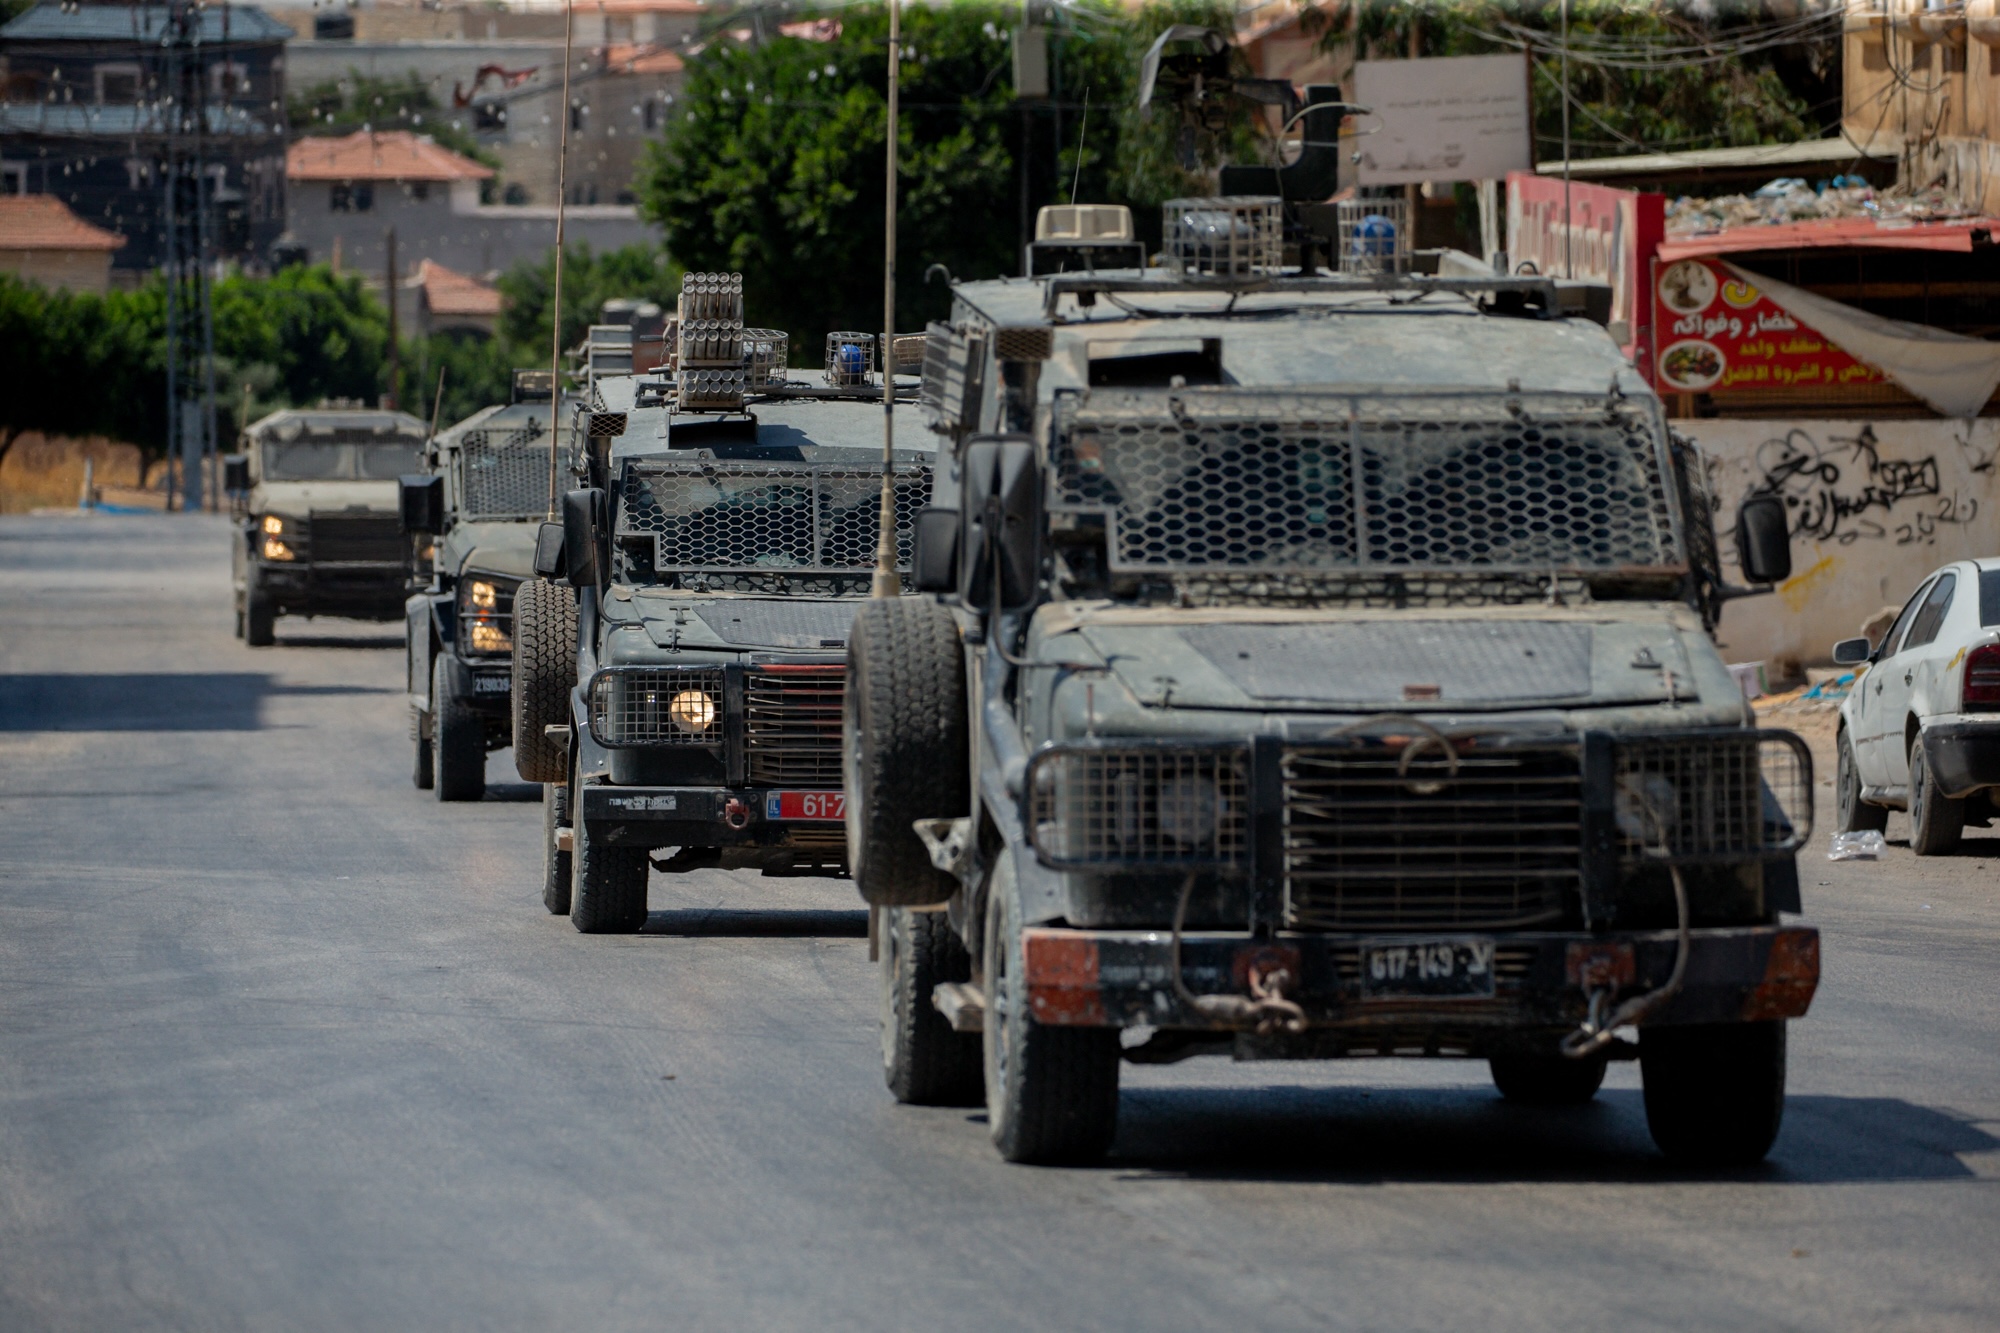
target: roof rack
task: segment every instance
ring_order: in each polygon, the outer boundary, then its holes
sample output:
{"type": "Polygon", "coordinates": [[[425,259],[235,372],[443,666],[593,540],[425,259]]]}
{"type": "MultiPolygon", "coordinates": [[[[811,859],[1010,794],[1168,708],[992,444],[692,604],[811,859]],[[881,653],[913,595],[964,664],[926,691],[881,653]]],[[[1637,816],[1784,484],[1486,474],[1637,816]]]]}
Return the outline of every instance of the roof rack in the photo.
{"type": "Polygon", "coordinates": [[[1541,309],[1545,318],[1563,312],[1562,284],[1547,276],[1447,277],[1417,274],[1289,276],[1256,275],[1245,277],[1194,275],[1170,279],[1069,274],[1036,279],[1045,284],[1044,316],[1054,322],[1061,297],[1068,295],[1092,299],[1101,294],[1183,292],[1212,292],[1233,295],[1266,292],[1351,292],[1384,291],[1413,293],[1450,292],[1469,294],[1518,294],[1524,304],[1541,309]]]}

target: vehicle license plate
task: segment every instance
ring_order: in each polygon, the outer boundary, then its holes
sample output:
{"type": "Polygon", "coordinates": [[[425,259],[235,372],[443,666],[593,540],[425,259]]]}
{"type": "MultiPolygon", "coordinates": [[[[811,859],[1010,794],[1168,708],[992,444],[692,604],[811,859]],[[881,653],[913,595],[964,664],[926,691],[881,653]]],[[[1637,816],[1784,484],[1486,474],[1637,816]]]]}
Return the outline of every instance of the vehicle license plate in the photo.
{"type": "Polygon", "coordinates": [[[508,694],[511,688],[511,679],[509,675],[491,674],[475,674],[474,679],[474,693],[480,695],[508,694]]]}
{"type": "Polygon", "coordinates": [[[775,791],[767,793],[766,819],[770,821],[842,821],[845,815],[845,798],[842,792],[775,791]]]}
{"type": "Polygon", "coordinates": [[[1494,993],[1494,941],[1488,938],[1465,937],[1364,940],[1360,948],[1360,979],[1364,999],[1491,997],[1494,993]]]}

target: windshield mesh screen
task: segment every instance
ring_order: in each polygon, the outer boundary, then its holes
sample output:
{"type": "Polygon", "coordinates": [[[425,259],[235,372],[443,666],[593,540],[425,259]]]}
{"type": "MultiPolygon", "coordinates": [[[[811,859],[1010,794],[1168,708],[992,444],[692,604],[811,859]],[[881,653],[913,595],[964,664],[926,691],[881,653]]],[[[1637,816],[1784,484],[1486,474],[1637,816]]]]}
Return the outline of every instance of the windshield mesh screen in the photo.
{"type": "MultiPolygon", "coordinates": [[[[617,529],[620,537],[651,535],[656,539],[655,569],[730,571],[802,570],[864,572],[873,567],[879,524],[880,472],[874,467],[707,462],[634,464],[627,471],[617,529]]],[[[895,484],[898,566],[908,570],[915,515],[929,500],[932,470],[926,465],[899,465],[895,484]]]]}
{"type": "Polygon", "coordinates": [[[1073,391],[1058,398],[1050,500],[1053,509],[1105,513],[1112,568],[1132,572],[1211,569],[1332,570],[1399,568],[1546,572],[1665,565],[1679,560],[1673,520],[1660,479],[1659,437],[1651,406],[1579,397],[1440,396],[1408,399],[1332,394],[1189,392],[1073,391]]]}
{"type": "Polygon", "coordinates": [[[463,436],[459,445],[462,495],[461,515],[471,519],[540,517],[548,512],[551,438],[540,427],[528,427],[509,431],[472,431],[463,436]]]}

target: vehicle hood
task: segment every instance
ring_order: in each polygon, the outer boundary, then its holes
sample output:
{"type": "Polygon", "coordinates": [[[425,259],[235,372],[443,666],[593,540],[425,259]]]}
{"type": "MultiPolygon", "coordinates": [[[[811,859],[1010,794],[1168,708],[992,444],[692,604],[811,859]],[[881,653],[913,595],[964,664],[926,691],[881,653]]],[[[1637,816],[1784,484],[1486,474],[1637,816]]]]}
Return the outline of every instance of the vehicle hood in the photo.
{"type": "Polygon", "coordinates": [[[673,651],[698,648],[800,652],[816,654],[844,652],[855,613],[862,604],[861,598],[829,599],[700,595],[681,590],[643,589],[621,599],[615,592],[606,605],[607,618],[637,617],[654,645],[673,651]]]}
{"type": "Polygon", "coordinates": [[[316,512],[356,510],[394,514],[399,512],[398,486],[395,480],[329,480],[297,482],[264,482],[253,490],[249,503],[254,511],[303,516],[316,512]]]}
{"type": "Polygon", "coordinates": [[[1103,663],[1138,703],[1150,707],[1298,712],[1417,711],[1486,712],[1648,704],[1701,698],[1702,681],[1686,635],[1700,626],[1684,609],[1647,604],[1626,606],[1466,608],[1409,610],[1269,611],[1130,608],[1051,615],[1041,628],[1040,657],[1080,656],[1103,663]]]}
{"type": "Polygon", "coordinates": [[[526,580],[534,576],[533,559],[539,521],[531,522],[485,522],[456,524],[446,536],[439,549],[439,567],[460,573],[477,570],[526,580]]]}

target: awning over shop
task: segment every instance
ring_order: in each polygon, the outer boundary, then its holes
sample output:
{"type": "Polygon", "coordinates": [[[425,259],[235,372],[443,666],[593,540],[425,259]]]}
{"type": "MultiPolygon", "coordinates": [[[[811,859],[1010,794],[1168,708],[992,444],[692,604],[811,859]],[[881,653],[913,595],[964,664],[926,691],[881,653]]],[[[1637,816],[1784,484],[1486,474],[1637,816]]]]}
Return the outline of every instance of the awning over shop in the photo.
{"type": "Polygon", "coordinates": [[[1871,218],[1841,218],[1727,228],[1718,232],[1671,236],[1660,244],[1657,254],[1662,265],[1686,258],[1707,257],[1735,253],[1794,249],[1851,248],[1894,250],[1922,250],[1969,253],[1978,245],[1990,244],[1993,231],[2000,230],[2000,220],[1984,218],[1937,223],[1884,223],[1871,218]]]}

